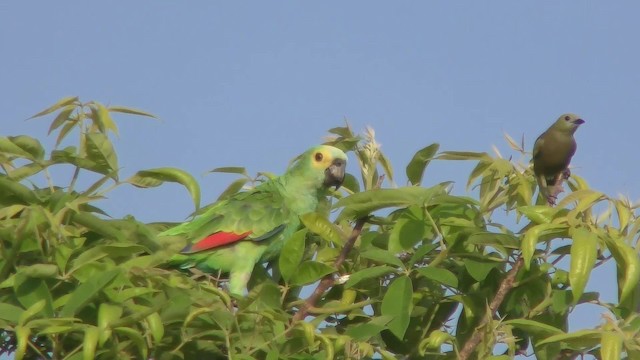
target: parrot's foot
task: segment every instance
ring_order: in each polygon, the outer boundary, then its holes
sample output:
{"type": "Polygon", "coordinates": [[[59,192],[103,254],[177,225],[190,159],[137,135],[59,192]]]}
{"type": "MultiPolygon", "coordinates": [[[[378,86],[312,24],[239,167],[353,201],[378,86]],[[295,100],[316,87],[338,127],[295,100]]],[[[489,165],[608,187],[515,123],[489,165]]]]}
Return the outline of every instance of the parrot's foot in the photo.
{"type": "Polygon", "coordinates": [[[549,206],[555,206],[557,198],[557,195],[548,195],[546,198],[547,202],[549,206]]]}
{"type": "Polygon", "coordinates": [[[566,168],[562,173],[562,179],[564,180],[568,180],[570,178],[571,174],[571,172],[569,168],[566,168]]]}

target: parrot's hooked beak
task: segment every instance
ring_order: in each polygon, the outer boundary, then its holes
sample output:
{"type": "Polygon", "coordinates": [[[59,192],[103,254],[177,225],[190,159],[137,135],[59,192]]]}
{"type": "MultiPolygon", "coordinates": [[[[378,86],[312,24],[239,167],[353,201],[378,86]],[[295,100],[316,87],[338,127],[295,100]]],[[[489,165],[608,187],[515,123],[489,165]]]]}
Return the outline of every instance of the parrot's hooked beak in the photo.
{"type": "Polygon", "coordinates": [[[583,119],[579,118],[577,119],[573,121],[572,120],[573,124],[578,125],[580,125],[586,122],[583,119]]]}
{"type": "Polygon", "coordinates": [[[336,191],[343,183],[345,177],[345,173],[346,163],[343,159],[335,159],[327,169],[325,169],[325,178],[323,184],[327,187],[335,186],[336,191]]]}

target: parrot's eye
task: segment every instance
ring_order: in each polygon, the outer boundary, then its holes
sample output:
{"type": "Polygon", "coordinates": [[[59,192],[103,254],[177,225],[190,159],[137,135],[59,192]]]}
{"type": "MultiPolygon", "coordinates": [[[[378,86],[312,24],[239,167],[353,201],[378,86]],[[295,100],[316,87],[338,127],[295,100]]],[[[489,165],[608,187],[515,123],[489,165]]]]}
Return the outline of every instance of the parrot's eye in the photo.
{"type": "Polygon", "coordinates": [[[315,159],[318,163],[319,162],[323,160],[323,154],[319,152],[315,154],[315,159]]]}
{"type": "Polygon", "coordinates": [[[569,121],[570,120],[570,116],[565,116],[564,120],[565,118],[565,121],[569,121]]]}

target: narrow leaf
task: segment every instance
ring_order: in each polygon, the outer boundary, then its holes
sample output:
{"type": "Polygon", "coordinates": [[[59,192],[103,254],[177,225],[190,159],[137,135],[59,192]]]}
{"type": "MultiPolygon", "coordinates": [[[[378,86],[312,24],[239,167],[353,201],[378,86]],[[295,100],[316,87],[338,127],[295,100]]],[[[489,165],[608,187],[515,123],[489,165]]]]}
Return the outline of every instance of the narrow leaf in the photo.
{"type": "Polygon", "coordinates": [[[45,115],[55,111],[66,106],[74,103],[78,101],[78,97],[65,97],[57,102],[53,105],[38,113],[30,117],[29,119],[31,119],[45,115]]]}
{"type": "Polygon", "coordinates": [[[145,188],[152,187],[156,187],[160,185],[164,182],[172,182],[181,184],[187,188],[195,205],[196,209],[200,207],[200,189],[195,177],[184,171],[179,169],[166,167],[164,168],[158,168],[140,171],[126,181],[137,187],[145,188]]]}
{"type": "Polygon", "coordinates": [[[596,261],[597,253],[597,235],[585,228],[578,228],[573,230],[572,234],[573,242],[571,248],[571,254],[569,276],[574,302],[578,301],[584,290],[596,261]]]}
{"type": "Polygon", "coordinates": [[[153,114],[137,109],[121,106],[109,106],[107,110],[111,112],[115,112],[144,116],[153,118],[157,118],[153,114]]]}
{"type": "Polygon", "coordinates": [[[73,316],[89,302],[120,273],[120,269],[116,268],[97,275],[80,284],[73,292],[67,302],[62,309],[60,313],[62,317],[69,317],[73,316]]]}

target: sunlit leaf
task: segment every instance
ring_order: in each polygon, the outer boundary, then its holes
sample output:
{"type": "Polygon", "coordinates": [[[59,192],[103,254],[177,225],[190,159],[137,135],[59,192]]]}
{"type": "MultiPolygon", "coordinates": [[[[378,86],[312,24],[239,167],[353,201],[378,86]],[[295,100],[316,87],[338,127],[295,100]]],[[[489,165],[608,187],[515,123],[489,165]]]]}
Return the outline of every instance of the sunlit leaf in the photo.
{"type": "Polygon", "coordinates": [[[574,301],[578,300],[582,294],[589,278],[596,261],[598,240],[596,234],[584,228],[577,228],[572,231],[573,242],[571,248],[571,255],[569,275],[569,279],[573,295],[574,301]]]}
{"type": "Polygon", "coordinates": [[[416,185],[420,185],[425,169],[433,158],[439,149],[439,144],[434,143],[417,151],[409,163],[406,168],[406,174],[408,179],[411,184],[416,185]]]}
{"type": "Polygon", "coordinates": [[[175,168],[166,168],[158,168],[140,171],[126,181],[137,187],[145,188],[152,187],[156,187],[166,182],[172,182],[181,184],[186,187],[190,194],[196,208],[199,208],[200,204],[200,188],[195,178],[185,171],[175,168]]]}
{"type": "Polygon", "coordinates": [[[78,97],[65,97],[57,102],[51,106],[32,116],[28,119],[31,119],[45,115],[51,113],[68,105],[72,104],[77,103],[78,99],[78,97]]]}

